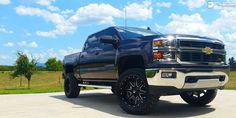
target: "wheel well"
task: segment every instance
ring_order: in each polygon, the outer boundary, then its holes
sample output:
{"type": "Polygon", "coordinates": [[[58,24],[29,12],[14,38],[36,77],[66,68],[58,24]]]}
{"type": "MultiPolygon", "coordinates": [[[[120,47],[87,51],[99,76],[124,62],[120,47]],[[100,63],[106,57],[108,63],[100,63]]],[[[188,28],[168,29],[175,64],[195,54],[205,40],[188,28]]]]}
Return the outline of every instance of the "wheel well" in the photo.
{"type": "Polygon", "coordinates": [[[66,65],[65,64],[64,69],[65,74],[72,73],[73,73],[73,65],[66,65]]]}
{"type": "Polygon", "coordinates": [[[128,56],[122,57],[119,59],[118,66],[118,71],[119,75],[123,72],[128,69],[135,68],[139,68],[144,69],[144,61],[142,57],[143,56],[137,55],[131,55],[133,56],[128,56]]]}

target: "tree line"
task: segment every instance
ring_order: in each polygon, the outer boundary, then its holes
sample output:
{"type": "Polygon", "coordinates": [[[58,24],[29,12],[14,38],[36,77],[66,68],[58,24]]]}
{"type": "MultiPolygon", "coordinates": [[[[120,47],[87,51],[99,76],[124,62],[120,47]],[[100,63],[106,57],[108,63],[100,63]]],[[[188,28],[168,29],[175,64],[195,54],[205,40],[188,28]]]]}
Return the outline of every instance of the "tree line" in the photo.
{"type": "Polygon", "coordinates": [[[236,59],[235,61],[234,57],[233,57],[229,58],[228,62],[229,60],[230,69],[232,70],[236,70],[236,59]]]}
{"type": "Polygon", "coordinates": [[[28,89],[30,89],[30,84],[32,77],[32,75],[36,72],[40,70],[43,71],[43,70],[50,71],[61,71],[62,69],[62,63],[61,61],[56,59],[57,58],[49,58],[45,64],[45,67],[38,67],[37,64],[37,58],[36,60],[33,56],[31,60],[25,53],[19,52],[17,54],[17,58],[15,62],[14,66],[0,66],[0,71],[12,71],[10,75],[12,79],[19,78],[20,78],[20,87],[22,87],[22,81],[23,77],[27,79],[28,83],[28,89]]]}
{"type": "MultiPolygon", "coordinates": [[[[46,61],[45,66],[37,66],[37,63],[36,66],[36,70],[39,71],[62,71],[63,68],[62,61],[57,59],[58,58],[53,57],[51,58],[50,58],[46,61]]],[[[12,66],[4,65],[0,65],[0,71],[13,71],[14,69],[14,65],[12,66]]]]}

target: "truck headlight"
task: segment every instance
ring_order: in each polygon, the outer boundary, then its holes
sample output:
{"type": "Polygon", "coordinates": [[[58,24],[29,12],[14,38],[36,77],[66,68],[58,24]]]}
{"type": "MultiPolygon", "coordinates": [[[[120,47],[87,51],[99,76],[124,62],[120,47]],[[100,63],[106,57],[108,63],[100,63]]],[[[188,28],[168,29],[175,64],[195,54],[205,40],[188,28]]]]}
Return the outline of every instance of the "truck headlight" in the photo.
{"type": "Polygon", "coordinates": [[[157,60],[160,61],[168,61],[175,60],[175,52],[173,51],[160,51],[156,50],[158,51],[153,52],[153,58],[156,62],[157,60]]]}
{"type": "Polygon", "coordinates": [[[157,47],[156,48],[160,47],[161,49],[161,47],[172,46],[172,47],[176,46],[176,44],[175,37],[171,35],[166,37],[154,39],[153,42],[153,47],[157,47]]]}
{"type": "Polygon", "coordinates": [[[174,36],[171,35],[169,36],[158,38],[153,40],[153,55],[154,61],[166,61],[175,60],[175,53],[176,41],[174,36]]]}

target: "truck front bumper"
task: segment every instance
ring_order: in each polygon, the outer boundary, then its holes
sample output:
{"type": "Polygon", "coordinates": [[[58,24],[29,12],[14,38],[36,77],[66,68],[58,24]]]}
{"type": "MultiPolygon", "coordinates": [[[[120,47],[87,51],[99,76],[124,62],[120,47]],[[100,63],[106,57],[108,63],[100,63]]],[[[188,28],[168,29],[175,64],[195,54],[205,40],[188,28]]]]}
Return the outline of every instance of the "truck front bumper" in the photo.
{"type": "Polygon", "coordinates": [[[172,66],[170,65],[165,67],[165,66],[158,68],[152,68],[146,69],[146,73],[148,84],[153,87],[163,88],[168,87],[177,88],[175,89],[182,90],[203,89],[208,89],[215,88],[213,89],[219,88],[223,88],[226,83],[228,82],[229,78],[229,67],[228,65],[218,66],[199,66],[193,65],[195,66],[185,65],[178,65],[172,66]]]}

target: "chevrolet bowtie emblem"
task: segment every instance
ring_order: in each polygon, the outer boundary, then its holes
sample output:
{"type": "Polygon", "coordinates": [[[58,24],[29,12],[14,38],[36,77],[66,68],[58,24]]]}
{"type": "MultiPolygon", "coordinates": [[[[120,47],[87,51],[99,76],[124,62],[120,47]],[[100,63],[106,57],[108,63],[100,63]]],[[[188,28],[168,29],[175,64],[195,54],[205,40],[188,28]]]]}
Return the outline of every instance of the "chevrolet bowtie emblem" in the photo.
{"type": "Polygon", "coordinates": [[[205,54],[209,54],[208,55],[213,53],[213,49],[210,48],[210,47],[206,47],[202,49],[202,53],[203,51],[205,54]]]}

